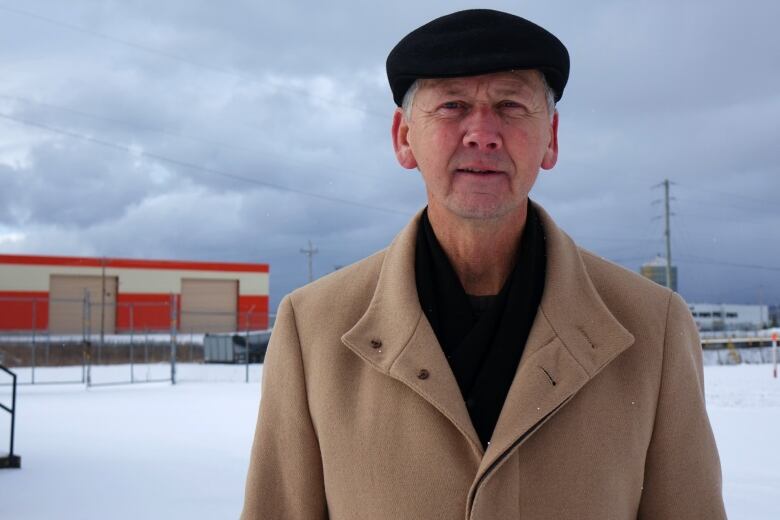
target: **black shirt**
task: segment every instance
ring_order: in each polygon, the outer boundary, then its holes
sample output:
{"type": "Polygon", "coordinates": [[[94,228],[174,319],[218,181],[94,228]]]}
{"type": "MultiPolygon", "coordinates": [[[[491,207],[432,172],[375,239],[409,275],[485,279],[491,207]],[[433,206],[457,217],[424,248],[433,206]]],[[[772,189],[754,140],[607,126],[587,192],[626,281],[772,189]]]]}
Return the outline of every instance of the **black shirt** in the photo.
{"type": "Polygon", "coordinates": [[[539,218],[529,201],[527,219],[518,247],[515,265],[498,295],[484,297],[467,295],[435,235],[427,215],[427,210],[423,212],[417,238],[415,258],[416,282],[420,304],[438,339],[460,388],[473,424],[484,447],[491,437],[517,368],[543,293],[546,262],[544,234],[539,218]]]}

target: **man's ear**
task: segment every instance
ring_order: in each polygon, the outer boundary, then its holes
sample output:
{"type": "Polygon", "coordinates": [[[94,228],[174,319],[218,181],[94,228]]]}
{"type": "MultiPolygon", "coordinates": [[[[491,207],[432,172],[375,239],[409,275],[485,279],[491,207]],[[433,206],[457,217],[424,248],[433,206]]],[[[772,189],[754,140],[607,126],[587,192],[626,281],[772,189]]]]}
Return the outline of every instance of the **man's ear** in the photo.
{"type": "Polygon", "coordinates": [[[417,167],[417,163],[408,140],[409,126],[401,108],[396,108],[393,118],[391,134],[396,157],[400,165],[407,169],[412,169],[417,167]]]}
{"type": "Polygon", "coordinates": [[[557,137],[558,130],[559,116],[557,110],[555,110],[551,125],[551,133],[549,141],[542,160],[541,167],[546,170],[549,170],[553,168],[557,162],[558,152],[558,135],[557,137]]]}

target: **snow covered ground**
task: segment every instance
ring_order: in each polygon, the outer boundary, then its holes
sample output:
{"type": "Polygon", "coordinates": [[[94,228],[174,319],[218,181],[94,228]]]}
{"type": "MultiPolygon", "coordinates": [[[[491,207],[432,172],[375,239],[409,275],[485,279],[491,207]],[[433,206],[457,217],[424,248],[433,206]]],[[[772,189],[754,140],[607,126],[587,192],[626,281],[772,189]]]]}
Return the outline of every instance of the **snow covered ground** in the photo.
{"type": "Polygon", "coordinates": [[[759,365],[717,366],[705,367],[705,383],[710,417],[720,453],[724,479],[724,493],[730,520],[780,520],[780,379],[772,379],[772,365],[759,365]]]}
{"type": "MultiPolygon", "coordinates": [[[[245,375],[243,366],[178,365],[179,384],[157,383],[86,388],[82,385],[49,385],[23,386],[19,388],[16,450],[22,457],[22,470],[0,470],[0,518],[6,520],[179,519],[235,519],[240,512],[246,468],[259,399],[260,366],[251,367],[249,384],[243,383],[245,375]]],[[[778,520],[780,510],[780,380],[772,379],[770,365],[706,366],[708,407],[721,453],[727,509],[731,520],[778,520]]],[[[96,376],[105,382],[126,379],[128,366],[102,367],[96,376]]],[[[70,374],[67,369],[54,369],[57,373],[39,372],[37,379],[64,380],[81,378],[81,372],[70,374]]],[[[0,451],[7,450],[7,419],[0,416],[0,451]]],[[[136,374],[165,377],[166,365],[136,374]]],[[[9,402],[9,387],[0,387],[0,402],[9,402]]]]}

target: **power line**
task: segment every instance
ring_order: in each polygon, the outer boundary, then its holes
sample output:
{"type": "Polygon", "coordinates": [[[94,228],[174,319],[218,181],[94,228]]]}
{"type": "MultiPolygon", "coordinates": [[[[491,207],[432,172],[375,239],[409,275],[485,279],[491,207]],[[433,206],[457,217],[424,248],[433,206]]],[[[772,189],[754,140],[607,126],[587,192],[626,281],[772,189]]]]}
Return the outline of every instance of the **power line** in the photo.
{"type": "Polygon", "coordinates": [[[754,264],[746,264],[713,260],[706,258],[685,255],[678,258],[686,262],[694,263],[718,265],[733,267],[764,270],[773,271],[780,271],[780,267],[754,264]]]}
{"type": "MultiPolygon", "coordinates": [[[[79,33],[152,54],[188,65],[235,78],[244,81],[255,81],[257,79],[242,75],[231,70],[221,67],[193,60],[192,59],[151,47],[72,24],[32,12],[10,7],[0,4],[0,9],[14,14],[31,18],[79,33]]],[[[285,85],[286,89],[300,92],[311,98],[329,103],[377,117],[387,118],[388,114],[372,111],[366,108],[338,101],[331,98],[316,95],[304,88],[291,85],[285,85]]]]}
{"type": "MultiPolygon", "coordinates": [[[[695,243],[693,239],[693,235],[689,231],[682,217],[685,214],[675,213],[675,221],[677,225],[677,228],[682,236],[682,242],[687,247],[695,243]]],[[[686,248],[680,247],[681,242],[675,240],[674,242],[676,250],[684,252],[686,248]]]]}
{"type": "Polygon", "coordinates": [[[773,207],[768,205],[764,206],[749,202],[742,202],[738,200],[724,201],[713,202],[710,198],[711,202],[707,202],[697,199],[693,199],[685,195],[681,200],[687,205],[691,204],[720,212],[722,212],[724,208],[728,208],[740,211],[750,211],[751,213],[755,213],[759,211],[768,212],[777,212],[780,206],[776,205],[773,207]]]}
{"type": "Polygon", "coordinates": [[[694,191],[698,193],[703,192],[717,195],[725,198],[733,202],[734,198],[742,199],[754,203],[766,204],[774,208],[778,208],[778,202],[767,199],[746,196],[734,193],[724,192],[707,188],[689,186],[685,184],[678,185],[684,189],[690,191],[694,191]]]}
{"type": "Polygon", "coordinates": [[[47,131],[121,151],[134,155],[138,155],[164,162],[206,174],[214,175],[226,178],[273,189],[279,191],[284,191],[328,201],[410,217],[409,213],[397,210],[329,196],[292,188],[256,179],[201,166],[184,161],[149,152],[133,149],[128,146],[76,133],[28,120],[15,117],[4,113],[0,113],[0,118],[47,131]]]}
{"type": "MultiPolygon", "coordinates": [[[[733,216],[731,217],[721,214],[713,215],[709,215],[701,213],[692,213],[687,211],[685,212],[675,212],[674,215],[676,217],[683,216],[688,217],[692,217],[696,219],[701,219],[705,221],[712,221],[727,222],[731,224],[737,224],[733,216]]],[[[739,222],[740,226],[744,223],[739,222]]]]}
{"type": "MultiPolygon", "coordinates": [[[[163,129],[140,125],[120,119],[99,115],[69,107],[37,101],[14,95],[0,93],[0,98],[56,110],[95,120],[113,123],[143,132],[151,132],[179,139],[191,141],[196,143],[212,145],[218,147],[266,155],[273,154],[287,162],[313,166],[312,162],[297,160],[286,155],[266,150],[261,151],[243,146],[209,139],[205,139],[163,129]]],[[[343,173],[358,178],[364,179],[369,178],[384,182],[389,182],[386,177],[345,169],[339,166],[333,169],[335,173],[343,173]]],[[[318,168],[322,167],[323,163],[315,163],[318,168]]]]}
{"type": "Polygon", "coordinates": [[[211,71],[227,75],[235,76],[236,74],[228,70],[222,68],[199,62],[157,49],[119,38],[55,19],[39,14],[0,4],[0,9],[14,14],[39,20],[56,26],[115,43],[184,63],[196,67],[207,69],[211,71]]]}

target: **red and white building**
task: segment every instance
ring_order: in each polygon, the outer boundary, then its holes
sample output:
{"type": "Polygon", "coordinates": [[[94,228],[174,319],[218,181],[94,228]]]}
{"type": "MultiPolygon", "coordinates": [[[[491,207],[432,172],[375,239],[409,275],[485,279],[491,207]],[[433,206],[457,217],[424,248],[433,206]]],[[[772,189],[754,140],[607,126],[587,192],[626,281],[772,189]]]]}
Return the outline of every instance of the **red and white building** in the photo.
{"type": "Polygon", "coordinates": [[[0,255],[0,331],[47,331],[51,333],[78,334],[85,332],[123,333],[133,331],[170,331],[173,325],[181,332],[222,332],[268,328],[269,282],[269,264],[152,260],[16,255],[0,255]]]}

